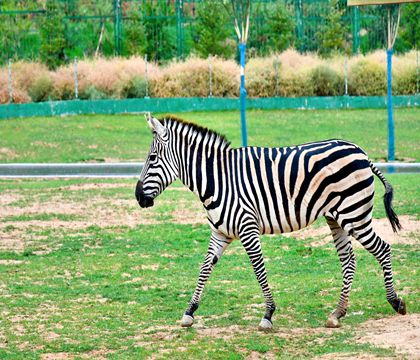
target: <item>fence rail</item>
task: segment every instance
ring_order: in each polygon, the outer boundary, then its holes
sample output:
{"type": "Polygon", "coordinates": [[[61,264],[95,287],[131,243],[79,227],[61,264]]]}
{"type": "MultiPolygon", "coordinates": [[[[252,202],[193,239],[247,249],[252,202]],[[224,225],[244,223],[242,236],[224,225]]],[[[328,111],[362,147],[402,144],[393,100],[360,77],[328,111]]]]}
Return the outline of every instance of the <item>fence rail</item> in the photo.
{"type": "MultiPolygon", "coordinates": [[[[25,178],[117,178],[131,178],[138,177],[143,166],[143,162],[131,163],[97,163],[93,164],[89,163],[53,164],[38,163],[26,164],[0,164],[0,179],[25,178]]],[[[376,167],[385,173],[420,173],[420,163],[375,163],[376,167]]]]}
{"type": "MultiPolygon", "coordinates": [[[[208,111],[235,110],[239,109],[239,98],[215,98],[148,98],[113,100],[81,100],[55,101],[36,103],[0,105],[0,119],[40,116],[54,116],[96,114],[112,114],[139,113],[147,111],[163,113],[194,111],[208,111]]],[[[249,98],[246,104],[248,109],[346,109],[369,108],[386,108],[386,96],[373,96],[369,97],[357,96],[340,96],[334,97],[268,98],[249,98]]],[[[393,103],[395,107],[420,107],[420,95],[412,95],[410,96],[393,96],[393,103]]]]}

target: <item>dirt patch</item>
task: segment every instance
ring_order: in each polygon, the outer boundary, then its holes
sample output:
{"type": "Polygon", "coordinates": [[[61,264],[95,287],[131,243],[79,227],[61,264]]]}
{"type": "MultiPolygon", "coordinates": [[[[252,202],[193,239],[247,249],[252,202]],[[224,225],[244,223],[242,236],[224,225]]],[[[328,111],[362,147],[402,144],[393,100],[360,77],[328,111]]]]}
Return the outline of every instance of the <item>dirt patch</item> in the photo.
{"type": "Polygon", "coordinates": [[[73,359],[74,357],[74,356],[68,353],[62,352],[58,353],[49,353],[41,354],[41,359],[44,360],[64,360],[73,359]]]}
{"type": "Polygon", "coordinates": [[[60,187],[60,190],[74,191],[87,190],[108,189],[123,188],[133,188],[133,184],[115,183],[83,183],[79,184],[76,184],[65,186],[60,187]]]}
{"type": "Polygon", "coordinates": [[[405,316],[394,316],[376,320],[370,320],[362,324],[358,330],[357,330],[355,339],[359,343],[370,343],[376,346],[383,347],[388,347],[395,348],[397,354],[400,354],[409,359],[420,359],[420,314],[410,314],[405,316]]]}
{"type": "Polygon", "coordinates": [[[0,265],[18,265],[23,263],[23,261],[21,260],[0,260],[0,265]]]}
{"type": "Polygon", "coordinates": [[[18,201],[22,199],[23,197],[23,196],[18,194],[5,192],[6,193],[1,194],[0,199],[0,208],[2,207],[18,201]]]}
{"type": "Polygon", "coordinates": [[[5,147],[0,147],[0,160],[10,160],[16,157],[17,155],[17,153],[13,150],[9,148],[5,147]]]}
{"type": "Polygon", "coordinates": [[[395,359],[395,357],[392,358],[388,357],[378,357],[372,354],[366,354],[346,353],[329,353],[331,354],[326,354],[315,358],[315,360],[333,360],[337,359],[356,360],[377,360],[375,359],[386,360],[395,359]]]}
{"type": "MultiPolygon", "coordinates": [[[[397,233],[393,232],[390,224],[388,218],[377,219],[373,219],[373,227],[379,236],[384,240],[391,244],[405,244],[412,245],[419,244],[418,238],[420,235],[420,222],[413,217],[407,215],[398,216],[399,218],[403,229],[397,233]]],[[[322,246],[329,243],[332,243],[332,238],[330,234],[329,226],[326,225],[316,228],[312,226],[291,233],[283,234],[283,236],[299,239],[313,238],[314,240],[309,244],[312,246],[322,246]]],[[[358,244],[355,240],[352,244],[358,244]]]]}

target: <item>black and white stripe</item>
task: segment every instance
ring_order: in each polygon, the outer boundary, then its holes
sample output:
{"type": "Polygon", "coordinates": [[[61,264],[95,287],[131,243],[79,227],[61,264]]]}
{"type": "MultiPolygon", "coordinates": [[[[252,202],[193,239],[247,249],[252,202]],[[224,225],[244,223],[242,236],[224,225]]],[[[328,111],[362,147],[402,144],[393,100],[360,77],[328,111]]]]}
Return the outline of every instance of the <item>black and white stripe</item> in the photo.
{"type": "Polygon", "coordinates": [[[356,264],[351,242],[352,236],[375,256],[383,268],[387,299],[398,312],[405,313],[405,304],[397,296],[394,290],[390,256],[390,246],[374,232],[371,221],[374,190],[373,174],[377,175],[385,186],[384,204],[394,232],[400,227],[397,217],[391,207],[392,187],[370,161],[364,151],[354,144],[343,140],[330,140],[280,148],[264,148],[258,147],[232,148],[224,137],[214,132],[172,117],[161,120],[149,118],[148,122],[154,132],[154,138],[149,155],[137,185],[136,196],[142,208],[153,205],[153,199],[177,178],[199,197],[206,210],[212,233],[207,254],[201,268],[197,286],[183,320],[184,327],[192,325],[194,312],[198,307],[205,283],[223,252],[233,239],[240,239],[249,257],[266,300],[266,313],[259,327],[270,328],[275,305],[268,283],[259,237],[263,234],[285,233],[305,228],[322,215],[327,219],[342,266],[343,274],[343,285],[338,306],[330,317],[329,325],[334,326],[338,319],[345,315],[356,264]]]}

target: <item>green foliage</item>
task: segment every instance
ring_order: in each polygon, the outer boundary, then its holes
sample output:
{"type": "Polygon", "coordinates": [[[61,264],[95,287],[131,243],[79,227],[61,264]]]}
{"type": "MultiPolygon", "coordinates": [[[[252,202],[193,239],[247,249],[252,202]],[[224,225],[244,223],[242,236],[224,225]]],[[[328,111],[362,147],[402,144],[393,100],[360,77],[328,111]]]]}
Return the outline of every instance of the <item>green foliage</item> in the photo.
{"type": "Polygon", "coordinates": [[[336,96],[344,94],[344,80],[337,72],[330,68],[324,65],[320,65],[312,70],[310,74],[310,78],[313,86],[314,95],[319,96],[336,96]]]}
{"type": "Polygon", "coordinates": [[[130,21],[125,21],[123,30],[124,32],[123,40],[123,55],[141,55],[145,53],[147,44],[146,43],[146,39],[145,28],[142,20],[140,11],[137,10],[130,14],[130,21]]]}
{"type": "Polygon", "coordinates": [[[324,21],[316,35],[319,42],[318,52],[323,56],[327,57],[344,50],[346,45],[346,36],[349,32],[349,26],[343,20],[344,8],[343,10],[340,6],[339,0],[330,0],[329,7],[329,11],[322,15],[324,21]]]}
{"type": "Polygon", "coordinates": [[[292,45],[294,41],[294,24],[293,17],[289,10],[286,7],[282,1],[278,1],[270,11],[267,15],[267,24],[266,26],[268,35],[268,39],[269,47],[271,51],[276,51],[280,52],[287,49],[292,45]]]}
{"type": "Polygon", "coordinates": [[[149,59],[155,61],[162,61],[169,60],[175,57],[176,53],[176,31],[175,27],[170,25],[169,21],[169,17],[165,16],[169,12],[168,5],[164,2],[159,1],[155,3],[147,1],[142,4],[145,15],[144,22],[144,29],[147,46],[145,51],[149,59]]]}
{"type": "Polygon", "coordinates": [[[206,58],[210,55],[216,56],[220,56],[224,58],[232,58],[236,51],[236,46],[233,44],[228,45],[228,39],[231,33],[230,26],[227,26],[229,19],[228,15],[221,3],[209,0],[205,0],[200,2],[197,9],[197,20],[195,26],[195,30],[197,34],[197,38],[193,46],[196,52],[202,57],[206,58]]]}
{"type": "Polygon", "coordinates": [[[105,93],[94,86],[92,85],[88,87],[85,90],[81,91],[79,95],[80,99],[91,100],[97,100],[109,98],[109,96],[105,93]]]}
{"type": "Polygon", "coordinates": [[[385,69],[381,67],[378,63],[366,60],[360,60],[351,67],[349,73],[349,80],[348,85],[349,95],[373,96],[376,95],[385,95],[387,83],[385,69]]]}
{"type": "Polygon", "coordinates": [[[401,8],[401,21],[399,35],[396,42],[395,46],[397,50],[401,50],[406,51],[413,48],[420,49],[420,4],[411,3],[409,4],[404,4],[401,8]]]}
{"type": "Polygon", "coordinates": [[[417,81],[416,66],[409,66],[399,72],[398,76],[393,76],[393,93],[396,95],[411,95],[416,93],[417,87],[417,81]]]}
{"type": "Polygon", "coordinates": [[[64,62],[65,58],[64,50],[66,45],[65,36],[65,29],[63,19],[63,9],[61,8],[59,0],[47,0],[46,5],[46,15],[44,18],[40,29],[42,42],[40,53],[41,60],[51,69],[55,69],[64,62]]]}
{"type": "Polygon", "coordinates": [[[121,97],[124,98],[142,98],[146,96],[147,90],[147,84],[144,78],[139,77],[135,77],[131,79],[130,79],[125,83],[122,86],[121,93],[121,97]]]}
{"type": "Polygon", "coordinates": [[[28,94],[29,94],[33,102],[38,102],[50,100],[53,92],[53,85],[50,77],[43,75],[45,76],[38,77],[31,85],[28,90],[28,94]]]}

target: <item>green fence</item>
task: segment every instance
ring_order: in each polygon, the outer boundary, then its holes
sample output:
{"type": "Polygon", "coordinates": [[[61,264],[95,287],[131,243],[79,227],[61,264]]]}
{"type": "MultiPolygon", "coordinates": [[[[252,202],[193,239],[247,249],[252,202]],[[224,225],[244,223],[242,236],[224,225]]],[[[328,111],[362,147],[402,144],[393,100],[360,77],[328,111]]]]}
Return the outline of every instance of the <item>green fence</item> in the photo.
{"type": "MultiPolygon", "coordinates": [[[[104,56],[139,54],[147,54],[150,60],[167,60],[175,57],[182,58],[189,54],[199,40],[197,32],[197,10],[203,0],[101,0],[97,1],[89,0],[49,0],[45,2],[12,0],[0,0],[0,64],[6,63],[8,58],[38,60],[41,47],[45,41],[45,26],[54,21],[62,21],[62,29],[55,28],[55,32],[63,31],[64,51],[59,57],[62,62],[66,62],[76,57],[92,56],[98,51],[104,56]],[[57,3],[55,7],[46,8],[45,4],[57,3]]],[[[344,0],[281,0],[293,19],[294,33],[294,45],[302,51],[318,51],[323,44],[319,38],[325,24],[331,20],[328,15],[336,2],[341,15],[340,25],[346,35],[340,47],[342,51],[353,49],[353,53],[362,52],[383,47],[385,43],[381,10],[376,7],[359,7],[348,8],[344,0]]],[[[251,52],[260,55],[270,52],[266,23],[278,1],[270,0],[254,0],[249,44],[251,52]]],[[[401,22],[402,29],[410,25],[408,21],[410,14],[403,11],[401,22]]],[[[227,23],[233,42],[235,38],[232,24],[227,23]]]]}
{"type": "MultiPolygon", "coordinates": [[[[198,111],[239,110],[239,99],[235,98],[151,98],[146,99],[104,100],[78,100],[20,104],[0,105],[0,119],[29,117],[36,116],[77,115],[86,114],[112,114],[139,113],[147,111],[163,113],[198,111]]],[[[247,109],[341,109],[364,108],[386,108],[386,97],[380,96],[364,97],[340,96],[338,97],[313,97],[291,98],[265,98],[247,99],[247,109]]],[[[420,94],[412,96],[393,96],[393,102],[395,107],[420,107],[420,94]]]]}

